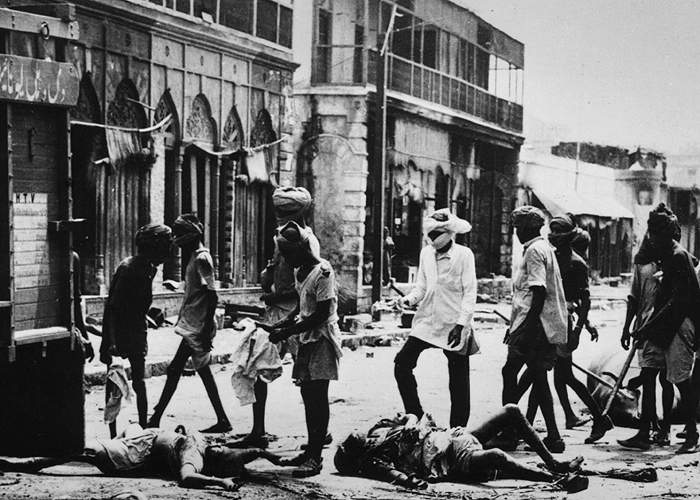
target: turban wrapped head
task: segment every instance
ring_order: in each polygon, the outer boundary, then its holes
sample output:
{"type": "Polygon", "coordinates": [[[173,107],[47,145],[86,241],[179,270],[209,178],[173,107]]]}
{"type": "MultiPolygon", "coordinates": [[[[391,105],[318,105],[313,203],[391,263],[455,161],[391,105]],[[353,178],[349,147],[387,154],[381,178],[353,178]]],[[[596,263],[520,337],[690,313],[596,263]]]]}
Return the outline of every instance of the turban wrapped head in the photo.
{"type": "Polygon", "coordinates": [[[165,259],[169,254],[172,241],[172,231],[168,226],[161,224],[150,224],[140,227],[135,236],[135,244],[139,252],[148,257],[159,259],[165,259]]]}
{"type": "Polygon", "coordinates": [[[302,187],[282,187],[276,189],[273,193],[272,197],[274,209],[278,219],[287,221],[291,219],[303,218],[311,206],[312,202],[312,197],[308,190],[302,187]]]}
{"type": "Polygon", "coordinates": [[[320,245],[316,237],[310,227],[300,225],[294,221],[290,221],[277,229],[277,234],[275,237],[275,243],[283,255],[290,251],[296,251],[308,249],[311,255],[320,260],[320,245]]]}
{"type": "Polygon", "coordinates": [[[569,214],[564,216],[558,216],[553,218],[550,222],[549,229],[550,227],[549,241],[556,247],[570,245],[577,233],[578,229],[573,219],[569,214]]]}
{"type": "Polygon", "coordinates": [[[447,232],[455,234],[462,234],[471,231],[471,224],[467,221],[458,217],[452,213],[446,208],[435,211],[431,216],[425,218],[423,224],[424,232],[427,234],[434,231],[441,232],[447,232]]]}
{"type": "Polygon", "coordinates": [[[202,240],[203,232],[203,225],[195,214],[183,214],[177,218],[173,224],[174,241],[179,247],[188,246],[202,240]]]}
{"type": "Polygon", "coordinates": [[[672,239],[679,239],[680,235],[680,227],[677,216],[663,203],[660,203],[656,208],[649,213],[648,224],[648,230],[651,234],[672,239]]]}
{"type": "Polygon", "coordinates": [[[577,228],[574,236],[571,242],[571,245],[575,252],[577,252],[580,256],[585,257],[591,242],[591,238],[589,232],[580,228],[577,228]]]}
{"type": "Polygon", "coordinates": [[[541,210],[533,206],[526,205],[515,209],[511,215],[512,224],[516,227],[530,227],[536,229],[541,228],[545,222],[545,217],[541,210]]]}

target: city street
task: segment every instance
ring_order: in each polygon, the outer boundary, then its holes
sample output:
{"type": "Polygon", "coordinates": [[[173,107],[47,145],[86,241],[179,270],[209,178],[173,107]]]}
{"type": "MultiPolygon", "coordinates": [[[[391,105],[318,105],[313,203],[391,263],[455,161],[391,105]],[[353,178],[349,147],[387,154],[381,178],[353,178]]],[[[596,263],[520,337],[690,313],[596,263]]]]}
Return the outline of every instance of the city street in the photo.
{"type": "MultiPolygon", "coordinates": [[[[483,485],[435,484],[426,492],[411,492],[383,483],[335,475],[332,460],[335,443],[326,450],[324,472],[318,477],[295,481],[287,471],[262,461],[253,463],[248,467],[257,476],[235,493],[212,489],[205,491],[179,489],[175,482],[155,479],[116,479],[99,477],[96,470],[88,466],[72,465],[56,467],[39,476],[7,474],[0,479],[0,498],[105,498],[124,490],[140,490],[150,498],[183,497],[200,499],[217,498],[330,498],[334,499],[467,498],[557,498],[565,495],[545,489],[545,485],[514,481],[498,481],[483,485]]],[[[591,468],[621,467],[627,464],[654,464],[659,470],[659,482],[650,484],[633,483],[617,480],[591,478],[590,488],[574,497],[589,498],[682,498],[700,495],[698,457],[694,455],[674,456],[673,447],[638,453],[620,449],[615,439],[629,436],[634,431],[616,428],[595,446],[581,444],[589,431],[589,425],[573,431],[563,431],[567,447],[564,457],[583,455],[591,468]]],[[[390,416],[401,408],[393,377],[393,357],[399,346],[387,347],[361,347],[355,351],[345,350],[340,381],[331,385],[331,431],[336,440],[355,428],[366,429],[381,417],[390,416]]],[[[505,349],[501,342],[504,327],[502,323],[481,323],[478,328],[483,353],[472,357],[471,370],[472,404],[471,424],[475,425],[498,409],[501,389],[500,368],[505,357],[505,349]]],[[[272,451],[291,456],[305,440],[303,406],[297,389],[290,381],[291,365],[286,365],[284,375],[269,387],[267,430],[279,438],[270,445],[272,451]]],[[[171,428],[180,422],[195,430],[212,424],[214,416],[201,384],[196,376],[184,377],[162,425],[171,428]]],[[[447,371],[444,357],[439,351],[427,351],[418,363],[417,376],[424,407],[434,415],[438,423],[443,424],[448,419],[447,371]]],[[[576,359],[586,367],[596,353],[616,348],[623,311],[620,307],[614,310],[595,310],[592,317],[600,327],[601,341],[592,345],[585,336],[576,359]]],[[[239,407],[230,384],[230,366],[218,365],[215,369],[217,382],[236,433],[246,432],[252,423],[250,407],[239,407]]],[[[101,421],[104,395],[102,387],[96,385],[86,397],[86,436],[107,437],[107,428],[101,421]]],[[[165,377],[154,377],[147,380],[151,407],[162,388],[165,377]]],[[[135,404],[129,402],[119,418],[120,429],[129,420],[136,420],[135,404]]],[[[534,455],[520,450],[516,455],[522,460],[536,464],[534,455]]],[[[573,408],[581,410],[582,404],[572,395],[573,408]]],[[[222,334],[216,341],[222,344],[232,340],[222,334]]],[[[539,417],[535,427],[542,431],[543,422],[539,417]]],[[[563,416],[559,410],[558,421],[563,427],[563,416]]]]}

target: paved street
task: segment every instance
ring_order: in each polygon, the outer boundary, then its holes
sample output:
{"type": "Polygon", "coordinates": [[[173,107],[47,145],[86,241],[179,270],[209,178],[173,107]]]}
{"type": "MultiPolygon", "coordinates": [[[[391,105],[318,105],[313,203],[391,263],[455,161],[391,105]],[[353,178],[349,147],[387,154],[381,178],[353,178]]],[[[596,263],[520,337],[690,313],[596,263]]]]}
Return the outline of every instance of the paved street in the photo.
{"type": "MultiPolygon", "coordinates": [[[[409,497],[432,498],[435,492],[444,498],[555,498],[562,495],[524,482],[498,481],[485,486],[470,486],[449,484],[433,485],[428,492],[412,493],[389,485],[362,479],[340,477],[333,472],[332,445],[325,453],[325,468],[321,476],[305,480],[292,480],[288,472],[263,462],[254,463],[249,467],[259,475],[255,482],[244,485],[238,493],[180,490],[173,481],[153,480],[123,480],[94,477],[98,472],[88,467],[73,465],[53,468],[50,475],[34,476],[8,474],[0,480],[0,498],[103,498],[125,489],[139,489],[152,498],[311,498],[396,499],[409,497]],[[19,484],[10,484],[17,477],[19,484]]],[[[632,431],[628,429],[616,429],[595,447],[582,444],[589,431],[588,425],[580,430],[564,431],[567,447],[566,456],[584,455],[587,465],[594,467],[650,463],[659,467],[660,481],[651,485],[592,478],[590,490],[575,496],[582,498],[656,498],[667,495],[677,498],[700,495],[700,476],[697,456],[675,457],[671,448],[641,453],[622,451],[615,443],[615,439],[628,436],[632,431]]],[[[346,350],[342,363],[341,381],[331,384],[331,431],[337,439],[356,427],[366,428],[378,419],[400,410],[400,401],[394,384],[392,359],[398,348],[392,347],[360,348],[355,351],[346,350]]],[[[472,358],[472,425],[499,409],[501,388],[500,369],[506,350],[501,343],[503,325],[495,323],[482,323],[478,330],[483,353],[472,358]]],[[[270,446],[273,451],[292,456],[306,439],[302,403],[297,388],[290,383],[291,365],[286,365],[284,376],[270,386],[267,429],[280,438],[270,446]]],[[[198,377],[184,377],[162,424],[169,428],[179,423],[198,429],[213,423],[213,413],[198,377]]],[[[447,371],[444,357],[439,351],[428,351],[420,360],[417,375],[425,408],[433,414],[439,423],[447,423],[450,399],[446,393],[447,371]]],[[[623,312],[619,309],[592,313],[601,328],[601,341],[597,344],[583,342],[577,359],[585,366],[598,351],[615,348],[623,312]]],[[[251,424],[250,408],[237,405],[230,383],[230,368],[219,364],[215,369],[217,381],[236,433],[246,432],[251,424]]],[[[107,437],[107,428],[101,421],[104,394],[102,387],[93,387],[86,398],[87,436],[107,437]]],[[[153,377],[147,381],[152,407],[164,383],[164,377],[153,377]]],[[[128,404],[120,416],[120,428],[128,420],[136,420],[135,404],[128,404]]],[[[518,457],[529,462],[536,461],[531,453],[517,452],[518,457]]],[[[582,404],[572,396],[574,407],[581,410],[582,404]]],[[[541,428],[544,424],[539,419],[535,426],[541,428]]],[[[559,421],[563,426],[563,415],[559,412],[559,421]]],[[[226,338],[216,339],[225,344],[226,338]]]]}

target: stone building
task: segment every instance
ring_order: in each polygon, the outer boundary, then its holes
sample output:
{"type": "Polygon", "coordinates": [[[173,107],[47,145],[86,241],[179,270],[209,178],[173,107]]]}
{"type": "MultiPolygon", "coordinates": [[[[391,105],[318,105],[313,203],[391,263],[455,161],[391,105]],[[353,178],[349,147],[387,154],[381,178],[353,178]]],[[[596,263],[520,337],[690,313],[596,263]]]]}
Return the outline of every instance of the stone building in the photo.
{"type": "Polygon", "coordinates": [[[448,206],[475,226],[465,242],[475,251],[478,275],[510,274],[511,238],[506,215],[512,210],[519,148],[522,141],[522,102],[524,45],[468,10],[448,0],[315,0],[295,4],[295,24],[311,28],[295,30],[293,40],[295,59],[300,65],[294,79],[295,108],[302,126],[295,137],[298,182],[310,188],[315,198],[313,223],[326,257],[336,266],[344,286],[366,307],[373,245],[373,197],[385,196],[385,221],[395,245],[391,268],[398,281],[411,281],[423,242],[422,218],[436,209],[448,206]],[[370,180],[374,168],[379,168],[373,154],[377,118],[374,113],[377,46],[384,40],[394,5],[398,12],[388,43],[386,192],[378,194],[370,180]]]}
{"type": "MultiPolygon", "coordinates": [[[[134,230],[146,222],[172,222],[180,212],[196,212],[205,225],[205,243],[211,248],[221,288],[239,292],[257,284],[259,272],[272,252],[273,217],[270,196],[272,185],[292,177],[288,136],[292,127],[287,117],[293,70],[291,39],[293,11],[292,0],[79,0],[72,11],[78,36],[68,42],[66,57],[81,78],[78,104],[71,110],[73,194],[74,217],[87,219],[85,226],[74,234],[74,245],[82,260],[83,293],[105,295],[111,276],[119,261],[132,252],[134,230]]],[[[177,256],[164,265],[163,279],[179,279],[182,264],[177,256]]],[[[27,0],[20,9],[44,12],[56,10],[51,2],[27,0]]],[[[29,51],[33,44],[20,41],[16,46],[29,51]]]]}

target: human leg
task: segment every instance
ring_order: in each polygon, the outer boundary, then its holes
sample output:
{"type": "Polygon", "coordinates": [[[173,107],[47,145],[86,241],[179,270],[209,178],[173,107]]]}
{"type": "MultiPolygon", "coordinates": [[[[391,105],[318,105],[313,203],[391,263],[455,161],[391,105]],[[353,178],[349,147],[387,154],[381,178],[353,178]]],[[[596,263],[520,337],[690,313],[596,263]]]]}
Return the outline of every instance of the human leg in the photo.
{"type": "Polygon", "coordinates": [[[416,415],[419,419],[423,414],[423,410],[418,396],[416,379],[413,373],[417,363],[418,358],[423,351],[431,346],[425,342],[414,337],[409,337],[401,349],[397,354],[394,361],[395,365],[394,370],[395,377],[400,395],[402,399],[406,413],[416,415]]]}
{"type": "Polygon", "coordinates": [[[256,436],[262,436],[266,433],[265,426],[265,413],[268,390],[267,384],[261,380],[258,379],[254,385],[254,392],[256,400],[253,404],[253,427],[250,434],[256,436]]]}
{"type": "Polygon", "coordinates": [[[641,369],[640,377],[642,377],[642,407],[638,433],[626,440],[618,440],[619,444],[625,447],[640,449],[644,450],[649,449],[651,444],[649,438],[652,420],[654,419],[656,412],[656,378],[659,370],[655,368],[646,367],[641,369]]]}
{"type": "Polygon", "coordinates": [[[209,366],[206,365],[196,370],[202,381],[217,418],[217,422],[212,426],[201,431],[207,433],[220,433],[229,432],[231,429],[231,425],[224,409],[214,377],[209,366]]]}
{"type": "Polygon", "coordinates": [[[502,369],[503,386],[502,403],[504,405],[511,403],[517,404],[519,400],[518,387],[518,381],[517,377],[525,362],[525,358],[513,352],[513,348],[509,347],[509,351],[507,359],[502,369]]]}
{"type": "Polygon", "coordinates": [[[698,451],[698,434],[696,422],[697,400],[696,395],[697,389],[692,384],[692,380],[690,379],[676,384],[681,396],[680,404],[685,424],[685,439],[681,446],[675,453],[693,453],[698,451]]]}
{"type": "Polygon", "coordinates": [[[167,369],[167,375],[165,384],[159,400],[154,409],[154,412],[147,425],[149,427],[159,427],[162,416],[177,388],[181,376],[187,362],[191,354],[191,349],[183,338],[174,356],[167,369]]]}
{"type": "Polygon", "coordinates": [[[534,481],[552,482],[557,476],[545,469],[541,469],[537,467],[524,464],[517,461],[505,452],[499,449],[489,449],[491,450],[475,451],[472,456],[470,466],[473,475],[479,476],[485,472],[493,472],[494,478],[515,479],[534,481]]]}
{"type": "Polygon", "coordinates": [[[573,375],[571,367],[571,356],[558,356],[553,371],[554,387],[565,415],[565,424],[567,429],[573,428],[583,423],[581,419],[574,413],[568,395],[568,385],[573,375]]]}
{"type": "Polygon", "coordinates": [[[450,398],[451,402],[450,421],[450,427],[462,427],[466,426],[469,418],[470,410],[469,356],[447,351],[443,351],[448,361],[449,385],[450,398]]]}
{"type": "MultiPolygon", "coordinates": [[[[310,380],[301,382],[301,392],[304,403],[307,423],[308,439],[308,446],[302,455],[291,461],[286,462],[287,465],[298,465],[297,469],[292,472],[295,477],[308,477],[319,474],[322,469],[322,460],[321,456],[324,443],[327,433],[330,413],[328,397],[329,380],[310,380]]],[[[285,465],[284,460],[280,464],[285,465]]]]}
{"type": "Polygon", "coordinates": [[[547,370],[538,366],[532,366],[533,370],[533,386],[547,429],[548,434],[545,442],[551,451],[559,452],[563,452],[564,448],[564,443],[561,438],[557,425],[553,405],[553,401],[547,377],[547,370]]]}
{"type": "Polygon", "coordinates": [[[136,402],[140,426],[145,428],[147,424],[147,419],[148,405],[145,379],[145,357],[141,355],[137,355],[135,356],[129,356],[129,360],[131,371],[132,386],[136,396],[136,402]]]}

